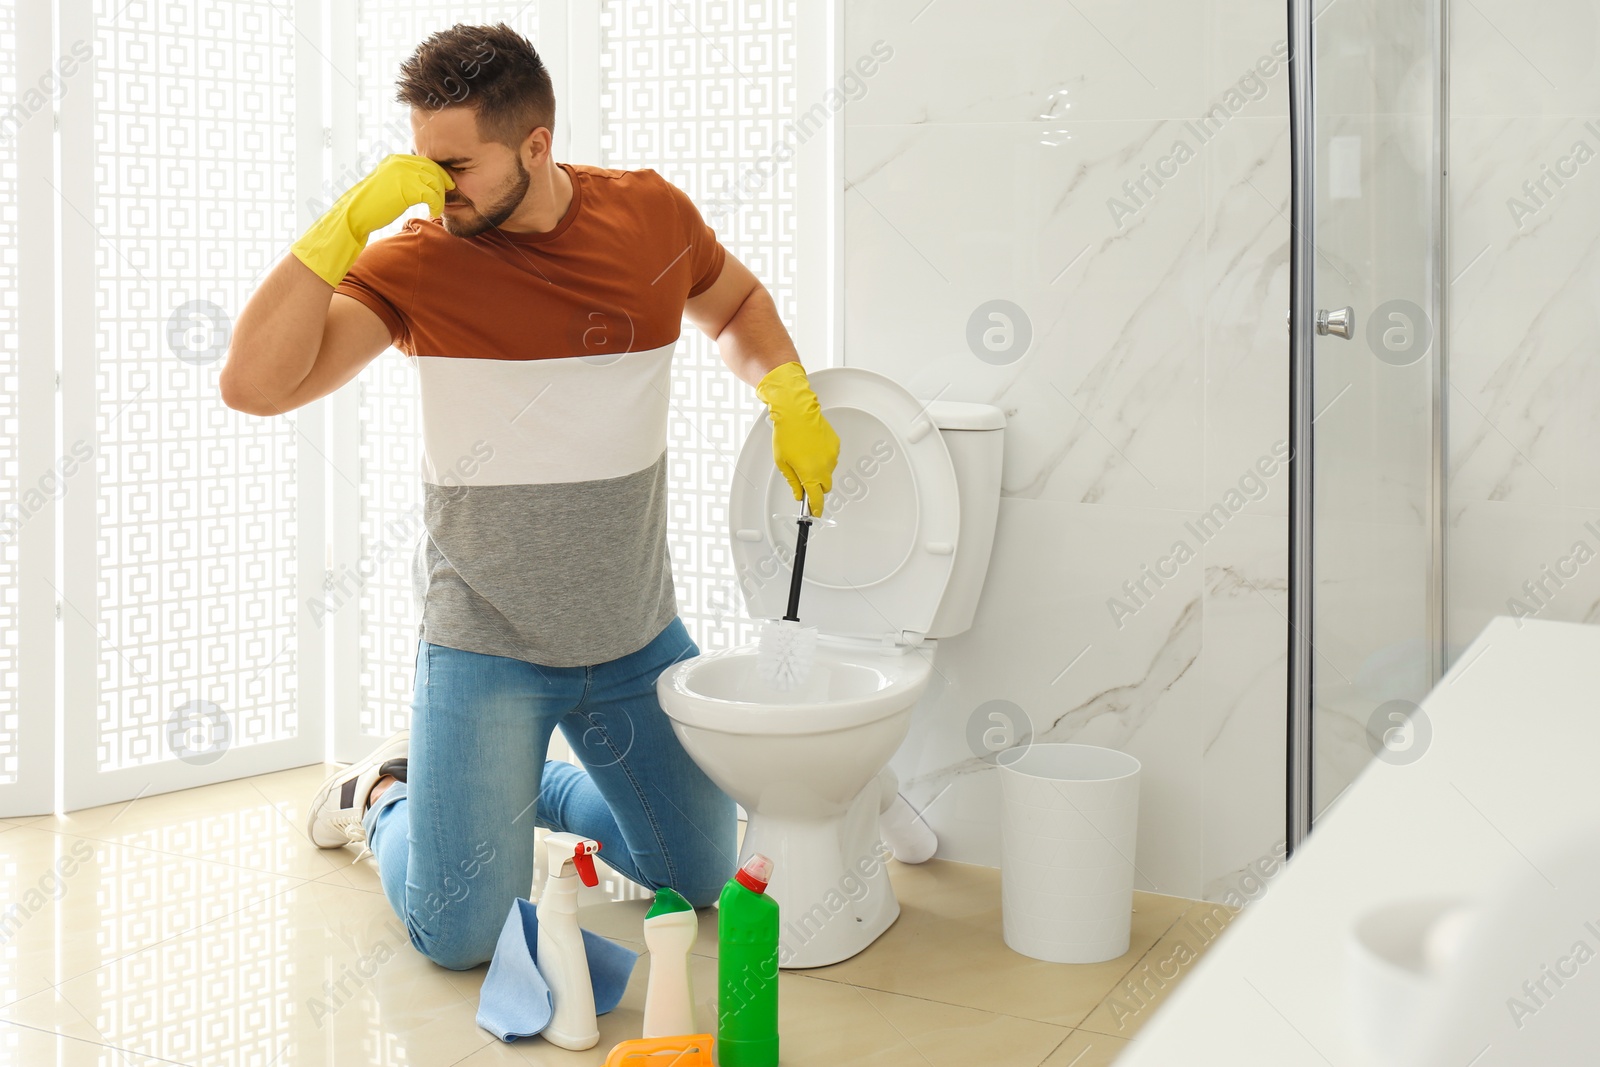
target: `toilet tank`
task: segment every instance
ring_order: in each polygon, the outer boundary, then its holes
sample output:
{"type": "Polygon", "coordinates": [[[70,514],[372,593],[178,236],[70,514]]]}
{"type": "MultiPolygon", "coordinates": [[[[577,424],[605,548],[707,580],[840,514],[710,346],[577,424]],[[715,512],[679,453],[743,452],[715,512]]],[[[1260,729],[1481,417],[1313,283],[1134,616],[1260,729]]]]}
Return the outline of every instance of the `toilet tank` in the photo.
{"type": "Polygon", "coordinates": [[[955,471],[960,504],[958,535],[949,582],[926,638],[952,637],[969,630],[985,580],[993,544],[1000,494],[1005,416],[1000,408],[988,404],[952,401],[932,401],[926,411],[946,443],[955,471]]]}

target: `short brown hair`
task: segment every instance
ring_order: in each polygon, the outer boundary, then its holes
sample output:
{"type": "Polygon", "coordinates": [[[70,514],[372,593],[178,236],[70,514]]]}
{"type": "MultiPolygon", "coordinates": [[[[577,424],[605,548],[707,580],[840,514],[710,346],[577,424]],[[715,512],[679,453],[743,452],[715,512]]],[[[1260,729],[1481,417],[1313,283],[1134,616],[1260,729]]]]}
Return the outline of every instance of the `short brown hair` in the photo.
{"type": "Polygon", "coordinates": [[[476,127],[481,140],[502,143],[516,151],[532,130],[543,125],[554,134],[555,100],[550,74],[530,42],[503,22],[490,27],[458,24],[429,36],[401,66],[396,101],[417,108],[475,107],[476,127]]]}

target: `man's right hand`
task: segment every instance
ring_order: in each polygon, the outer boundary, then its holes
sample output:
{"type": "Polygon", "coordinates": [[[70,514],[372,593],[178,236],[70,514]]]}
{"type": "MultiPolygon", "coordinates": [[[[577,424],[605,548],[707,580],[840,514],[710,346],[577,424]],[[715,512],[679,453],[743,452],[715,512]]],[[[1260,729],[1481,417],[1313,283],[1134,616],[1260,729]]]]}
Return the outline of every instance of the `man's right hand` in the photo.
{"type": "Polygon", "coordinates": [[[331,286],[337,287],[362,251],[371,233],[390,225],[412,205],[424,201],[434,215],[442,214],[445,192],[456,186],[444,168],[430,159],[419,155],[391,154],[384,157],[370,173],[350,188],[291,246],[291,253],[331,286]]]}

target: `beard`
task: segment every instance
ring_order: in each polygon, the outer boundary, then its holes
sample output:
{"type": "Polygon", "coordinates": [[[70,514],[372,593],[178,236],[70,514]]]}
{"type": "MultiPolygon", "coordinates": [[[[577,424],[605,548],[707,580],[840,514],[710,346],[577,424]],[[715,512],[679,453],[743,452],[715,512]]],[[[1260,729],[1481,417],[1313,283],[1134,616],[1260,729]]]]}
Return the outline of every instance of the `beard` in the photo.
{"type": "Polygon", "coordinates": [[[446,211],[443,215],[443,225],[447,232],[458,237],[469,238],[499,226],[512,216],[522,202],[530,185],[530,174],[516,158],[516,175],[508,179],[495,193],[487,206],[481,209],[464,201],[450,201],[447,197],[447,203],[463,203],[465,208],[456,212],[446,211]]]}

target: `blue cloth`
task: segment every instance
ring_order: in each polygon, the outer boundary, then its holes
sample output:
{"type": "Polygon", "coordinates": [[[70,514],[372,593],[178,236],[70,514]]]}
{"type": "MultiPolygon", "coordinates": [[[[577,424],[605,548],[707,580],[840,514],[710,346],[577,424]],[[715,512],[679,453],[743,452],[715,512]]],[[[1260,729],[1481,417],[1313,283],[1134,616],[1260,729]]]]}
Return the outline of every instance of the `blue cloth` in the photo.
{"type": "MultiPolygon", "coordinates": [[[[536,964],[538,936],[536,905],[518,897],[508,915],[481,989],[477,1023],[506,1043],[537,1034],[548,1026],[553,1015],[552,993],[536,964]]],[[[598,1015],[614,1010],[623,995],[639,954],[588,930],[581,930],[598,1015]]]]}

